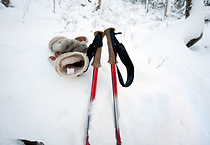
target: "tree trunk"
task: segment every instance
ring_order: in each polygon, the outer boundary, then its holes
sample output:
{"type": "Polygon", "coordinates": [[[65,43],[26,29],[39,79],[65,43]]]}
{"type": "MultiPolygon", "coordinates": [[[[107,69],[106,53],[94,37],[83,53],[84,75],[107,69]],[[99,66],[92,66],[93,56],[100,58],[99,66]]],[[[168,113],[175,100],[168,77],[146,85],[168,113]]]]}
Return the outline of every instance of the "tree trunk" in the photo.
{"type": "Polygon", "coordinates": [[[196,43],[202,38],[203,34],[202,32],[201,34],[198,38],[192,39],[185,45],[188,47],[188,48],[192,46],[196,43]]]}
{"type": "Polygon", "coordinates": [[[169,0],[166,0],[165,10],[164,15],[165,18],[169,17],[168,16],[168,10],[169,4],[169,0]]]}
{"type": "MultiPolygon", "coordinates": [[[[191,12],[191,8],[192,10],[193,5],[192,5],[194,0],[186,0],[186,5],[185,18],[186,20],[189,16],[190,18],[191,12]]],[[[192,38],[186,45],[187,47],[191,47],[192,46],[196,43],[202,38],[203,34],[202,32],[199,37],[195,38],[192,38]]]]}
{"type": "Polygon", "coordinates": [[[55,0],[53,0],[53,11],[55,14],[55,0]]]}
{"type": "Polygon", "coordinates": [[[146,12],[148,13],[149,10],[148,7],[149,2],[150,1],[146,0],[145,5],[146,12]]]}
{"type": "Polygon", "coordinates": [[[98,0],[98,6],[96,8],[96,12],[99,8],[100,10],[101,4],[101,0],[98,0]]]}
{"type": "Polygon", "coordinates": [[[192,8],[192,0],[186,0],[186,8],[185,15],[185,19],[190,16],[190,12],[192,8]]]}

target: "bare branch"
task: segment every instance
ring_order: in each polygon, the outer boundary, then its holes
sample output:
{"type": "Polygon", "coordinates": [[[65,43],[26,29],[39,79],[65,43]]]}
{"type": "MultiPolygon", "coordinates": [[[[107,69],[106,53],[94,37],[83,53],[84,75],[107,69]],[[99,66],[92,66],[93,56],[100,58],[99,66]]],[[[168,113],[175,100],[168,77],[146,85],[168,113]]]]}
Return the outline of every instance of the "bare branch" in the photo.
{"type": "Polygon", "coordinates": [[[168,58],[167,56],[166,58],[162,60],[162,61],[156,68],[162,67],[161,66],[168,58]]]}

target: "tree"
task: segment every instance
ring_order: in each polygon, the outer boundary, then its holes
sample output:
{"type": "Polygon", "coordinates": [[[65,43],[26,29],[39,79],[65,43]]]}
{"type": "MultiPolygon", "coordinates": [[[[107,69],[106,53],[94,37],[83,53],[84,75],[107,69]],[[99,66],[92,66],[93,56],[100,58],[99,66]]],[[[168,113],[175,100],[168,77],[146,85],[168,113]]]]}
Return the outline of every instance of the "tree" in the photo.
{"type": "Polygon", "coordinates": [[[145,7],[147,13],[149,11],[148,7],[149,3],[149,0],[146,0],[145,3],[145,7]]]}
{"type": "MultiPolygon", "coordinates": [[[[186,19],[190,17],[191,17],[191,15],[192,9],[194,5],[193,5],[196,0],[186,0],[186,4],[185,19],[186,19]]],[[[202,38],[203,34],[203,32],[201,32],[200,36],[196,37],[197,38],[193,38],[185,45],[188,47],[190,47],[196,43],[202,38]]]]}
{"type": "Polygon", "coordinates": [[[100,10],[101,4],[101,0],[98,0],[98,6],[96,8],[96,12],[99,8],[100,10]]]}
{"type": "Polygon", "coordinates": [[[174,4],[177,9],[180,9],[185,6],[185,0],[174,0],[174,4]]]}
{"type": "Polygon", "coordinates": [[[55,0],[53,0],[53,11],[55,14],[55,0]]]}
{"type": "Polygon", "coordinates": [[[169,4],[170,3],[169,0],[166,0],[165,8],[164,17],[167,18],[168,17],[169,9],[170,11],[169,4]]]}
{"type": "Polygon", "coordinates": [[[186,0],[186,8],[185,15],[185,19],[190,16],[190,12],[192,8],[192,0],[186,0]]]}

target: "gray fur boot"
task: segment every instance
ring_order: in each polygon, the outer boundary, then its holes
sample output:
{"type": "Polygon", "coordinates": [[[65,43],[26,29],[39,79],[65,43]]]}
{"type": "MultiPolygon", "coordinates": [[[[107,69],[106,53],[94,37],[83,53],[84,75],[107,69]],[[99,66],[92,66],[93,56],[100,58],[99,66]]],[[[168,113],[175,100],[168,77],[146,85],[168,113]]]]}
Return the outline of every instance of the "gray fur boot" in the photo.
{"type": "Polygon", "coordinates": [[[86,57],[87,47],[88,49],[87,44],[88,41],[86,37],[78,37],[74,39],[70,39],[65,37],[59,36],[55,36],[57,37],[52,38],[48,45],[49,49],[53,52],[55,56],[53,56],[49,57],[49,61],[54,65],[55,69],[58,73],[60,75],[64,77],[75,77],[81,75],[87,68],[89,64],[89,61],[87,55],[86,57]]]}

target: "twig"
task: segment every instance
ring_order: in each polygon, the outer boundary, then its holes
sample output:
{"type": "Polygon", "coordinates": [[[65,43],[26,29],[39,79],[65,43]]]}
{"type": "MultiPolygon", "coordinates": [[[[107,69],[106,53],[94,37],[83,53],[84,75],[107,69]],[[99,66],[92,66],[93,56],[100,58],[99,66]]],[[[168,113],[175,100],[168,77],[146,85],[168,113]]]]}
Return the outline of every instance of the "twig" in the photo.
{"type": "Polygon", "coordinates": [[[150,57],[146,60],[148,60],[148,64],[150,65],[152,60],[156,59],[155,58],[151,58],[151,56],[148,56],[150,57]]]}
{"type": "Polygon", "coordinates": [[[24,11],[23,14],[22,19],[16,21],[11,24],[13,25],[18,22],[20,21],[20,22],[24,23],[24,21],[23,21],[25,17],[27,11],[28,11],[30,3],[31,3],[31,0],[29,0],[28,4],[27,5],[25,10],[25,5],[23,1],[23,0],[22,1],[24,7],[24,11]]]}
{"type": "Polygon", "coordinates": [[[162,60],[162,62],[155,68],[159,68],[168,58],[167,56],[166,58],[162,60]]]}
{"type": "Polygon", "coordinates": [[[23,18],[21,19],[24,19],[27,11],[28,11],[29,6],[31,2],[31,0],[29,0],[29,1],[26,8],[25,12],[23,14],[23,18]]]}

